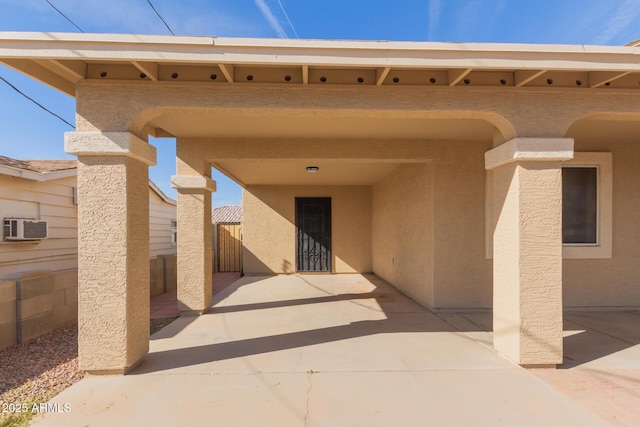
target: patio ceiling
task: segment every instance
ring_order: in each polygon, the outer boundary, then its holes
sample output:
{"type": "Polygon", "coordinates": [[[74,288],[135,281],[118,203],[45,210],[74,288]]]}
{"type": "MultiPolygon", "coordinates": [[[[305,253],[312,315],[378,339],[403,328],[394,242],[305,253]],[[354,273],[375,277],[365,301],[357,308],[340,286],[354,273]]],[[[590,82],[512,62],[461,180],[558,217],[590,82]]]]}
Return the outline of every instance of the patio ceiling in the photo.
{"type": "Polygon", "coordinates": [[[28,33],[0,32],[0,62],[72,96],[75,96],[75,85],[83,81],[128,81],[146,84],[193,84],[216,85],[234,84],[251,85],[270,84],[293,85],[435,86],[533,87],[538,88],[554,87],[607,90],[611,88],[640,89],[640,50],[632,46],[537,45],[462,43],[338,41],[263,39],[60,33],[28,33]]]}
{"type": "Polygon", "coordinates": [[[244,160],[240,161],[224,161],[213,164],[216,168],[243,186],[258,185],[373,185],[393,170],[400,163],[396,162],[339,162],[324,160],[311,160],[261,161],[244,160]],[[318,173],[309,173],[305,170],[307,166],[315,166],[319,168],[318,173]]]}

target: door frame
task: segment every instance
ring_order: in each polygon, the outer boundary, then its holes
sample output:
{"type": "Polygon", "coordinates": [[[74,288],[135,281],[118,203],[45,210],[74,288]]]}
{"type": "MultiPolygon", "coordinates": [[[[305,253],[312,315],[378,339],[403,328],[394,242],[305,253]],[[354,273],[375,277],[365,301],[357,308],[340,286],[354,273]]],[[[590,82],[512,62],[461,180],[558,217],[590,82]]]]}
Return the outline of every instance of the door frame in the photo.
{"type": "Polygon", "coordinates": [[[331,197],[295,197],[295,260],[296,272],[311,273],[331,273],[333,268],[332,255],[332,201],[331,197]],[[300,224],[301,217],[300,214],[301,204],[305,201],[312,201],[310,200],[321,201],[326,204],[327,209],[326,216],[327,216],[325,224],[328,224],[328,242],[325,248],[327,255],[327,268],[320,270],[308,270],[302,269],[302,263],[300,259],[301,254],[299,246],[301,229],[300,224]]]}

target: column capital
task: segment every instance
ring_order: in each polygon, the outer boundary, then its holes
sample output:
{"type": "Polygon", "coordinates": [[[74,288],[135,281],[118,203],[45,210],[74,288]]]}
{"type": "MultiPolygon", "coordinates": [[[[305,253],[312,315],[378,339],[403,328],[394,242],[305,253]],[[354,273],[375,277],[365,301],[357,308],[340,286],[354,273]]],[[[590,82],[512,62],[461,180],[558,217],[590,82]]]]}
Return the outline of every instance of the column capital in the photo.
{"type": "Polygon", "coordinates": [[[216,182],[209,177],[201,176],[193,175],[195,176],[185,175],[175,175],[171,177],[171,183],[172,187],[177,189],[178,191],[183,190],[200,190],[212,192],[216,192],[216,182]]]}
{"type": "Polygon", "coordinates": [[[137,160],[147,165],[152,166],[156,164],[156,148],[129,132],[67,132],[65,135],[65,151],[70,154],[80,157],[87,156],[112,156],[129,157],[137,160]]]}
{"type": "Polygon", "coordinates": [[[573,159],[574,147],[574,142],[573,138],[528,138],[518,137],[510,140],[497,147],[490,150],[485,153],[485,168],[489,170],[514,162],[529,161],[533,161],[537,162],[544,161],[565,161],[573,159]]]}

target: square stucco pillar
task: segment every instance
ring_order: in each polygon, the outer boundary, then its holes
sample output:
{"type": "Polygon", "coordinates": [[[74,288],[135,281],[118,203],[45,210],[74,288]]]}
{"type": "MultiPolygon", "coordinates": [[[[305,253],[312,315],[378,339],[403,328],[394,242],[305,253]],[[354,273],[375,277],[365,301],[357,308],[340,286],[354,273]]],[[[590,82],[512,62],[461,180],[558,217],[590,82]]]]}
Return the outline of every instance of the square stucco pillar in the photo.
{"type": "Polygon", "coordinates": [[[493,237],[493,320],[494,346],[499,352],[513,361],[525,367],[554,367],[563,360],[562,272],[562,183],[561,162],[573,158],[573,139],[516,138],[485,153],[485,164],[487,169],[492,171],[495,227],[493,237]]]}
{"type": "Polygon", "coordinates": [[[73,132],[65,134],[65,151],[78,157],[78,282],[79,368],[95,374],[124,374],[138,364],[148,351],[149,345],[149,243],[148,166],[155,164],[156,155],[155,148],[128,132],[73,132]]]}
{"type": "Polygon", "coordinates": [[[178,219],[177,256],[177,281],[178,307],[182,315],[197,315],[205,313],[211,303],[212,293],[212,235],[211,194],[216,188],[215,182],[206,176],[197,176],[179,175],[172,177],[172,186],[178,190],[177,214],[178,219]]]}

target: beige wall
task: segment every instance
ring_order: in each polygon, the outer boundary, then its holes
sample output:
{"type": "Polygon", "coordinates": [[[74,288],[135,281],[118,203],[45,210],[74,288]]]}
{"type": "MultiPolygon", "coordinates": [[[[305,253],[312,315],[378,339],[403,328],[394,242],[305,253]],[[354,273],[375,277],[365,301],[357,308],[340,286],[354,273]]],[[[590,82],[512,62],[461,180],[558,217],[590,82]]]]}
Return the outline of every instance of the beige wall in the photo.
{"type": "Polygon", "coordinates": [[[243,266],[245,274],[276,273],[291,273],[295,271],[295,197],[332,197],[332,272],[339,273],[371,272],[371,188],[367,186],[248,186],[243,192],[243,266]]]}
{"type": "Polygon", "coordinates": [[[77,268],[77,207],[73,203],[73,189],[76,185],[76,177],[71,177],[41,182],[20,178],[0,175],[0,219],[6,216],[34,218],[48,221],[48,238],[40,241],[30,242],[6,242],[0,239],[0,279],[15,277],[23,272],[46,271],[56,271],[77,268]]]}
{"type": "Polygon", "coordinates": [[[374,272],[423,304],[434,307],[433,262],[433,185],[432,166],[429,162],[417,164],[402,164],[379,182],[373,186],[372,227],[373,266],[374,272]]]}
{"type": "Polygon", "coordinates": [[[159,255],[172,254],[176,254],[176,245],[171,244],[171,221],[177,219],[177,215],[176,206],[165,201],[150,188],[149,191],[149,223],[150,233],[149,237],[150,241],[150,257],[155,257],[159,255]]]}
{"type": "Polygon", "coordinates": [[[434,160],[424,164],[406,164],[398,166],[395,170],[373,186],[373,264],[375,273],[427,306],[438,308],[477,307],[490,307],[492,298],[492,270],[491,261],[485,259],[484,252],[484,175],[484,152],[490,148],[491,142],[423,141],[431,146],[434,160]]]}
{"type": "Polygon", "coordinates": [[[612,259],[563,259],[563,294],[565,307],[600,306],[640,306],[640,264],[639,260],[640,224],[640,152],[639,124],[604,121],[599,123],[577,123],[568,136],[575,136],[575,151],[587,151],[592,152],[603,151],[612,153],[613,175],[613,244],[612,259]],[[603,129],[608,129],[606,138],[602,136],[603,129]]]}
{"type": "Polygon", "coordinates": [[[484,250],[485,226],[485,178],[484,155],[492,146],[492,142],[461,142],[450,141],[434,144],[433,176],[434,180],[434,259],[435,307],[440,308],[475,307],[488,308],[492,303],[492,261],[486,259],[484,250]]]}

